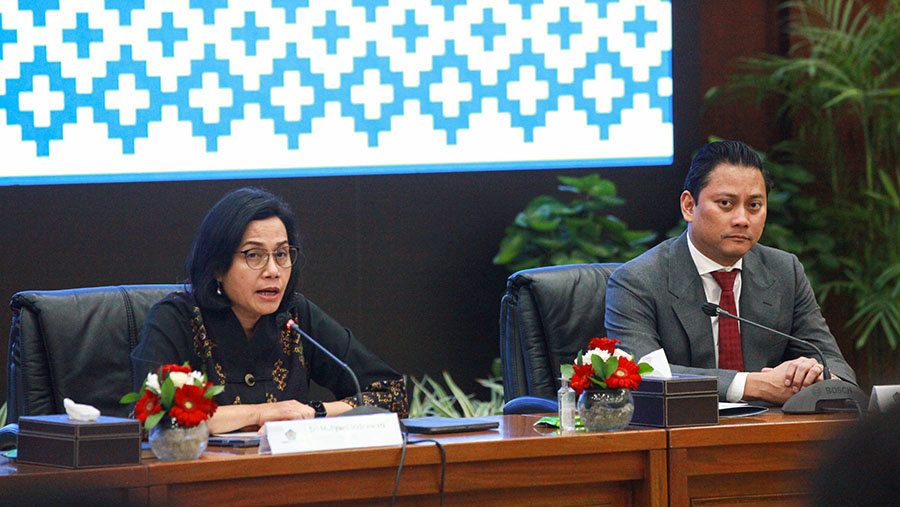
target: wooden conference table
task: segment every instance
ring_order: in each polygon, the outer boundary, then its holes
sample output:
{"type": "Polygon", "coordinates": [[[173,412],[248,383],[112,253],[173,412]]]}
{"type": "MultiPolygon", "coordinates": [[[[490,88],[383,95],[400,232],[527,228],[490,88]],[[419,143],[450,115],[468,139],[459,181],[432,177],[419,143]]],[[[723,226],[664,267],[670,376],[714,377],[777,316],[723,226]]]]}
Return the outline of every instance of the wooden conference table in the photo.
{"type": "MultiPolygon", "coordinates": [[[[501,426],[495,431],[433,437],[442,443],[447,455],[445,501],[449,505],[688,505],[694,500],[717,505],[747,500],[763,504],[797,502],[811,490],[805,473],[814,468],[830,442],[856,421],[841,415],[787,416],[776,412],[744,418],[723,420],[720,425],[665,430],[632,428],[618,433],[580,433],[562,436],[534,429],[535,416],[497,416],[501,426]]],[[[209,448],[199,460],[184,462],[160,462],[146,453],[142,465],[74,470],[14,463],[0,457],[0,497],[5,505],[26,504],[187,505],[371,504],[386,505],[391,497],[401,448],[380,448],[279,455],[257,455],[255,449],[209,448]]],[[[398,495],[398,505],[437,505],[441,470],[439,450],[431,443],[408,445],[398,495]]],[[[410,442],[431,437],[410,435],[410,442]]]]}

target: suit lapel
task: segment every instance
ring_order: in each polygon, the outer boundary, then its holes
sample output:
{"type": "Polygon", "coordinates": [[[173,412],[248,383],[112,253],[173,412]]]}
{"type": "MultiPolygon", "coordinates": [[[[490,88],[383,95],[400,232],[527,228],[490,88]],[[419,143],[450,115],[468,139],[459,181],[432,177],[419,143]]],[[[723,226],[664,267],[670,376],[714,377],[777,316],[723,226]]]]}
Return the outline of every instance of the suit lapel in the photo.
{"type": "Polygon", "coordinates": [[[716,364],[713,338],[710,318],[701,311],[700,307],[706,300],[701,280],[689,251],[686,232],[670,245],[668,277],[668,290],[674,297],[672,308],[684,330],[691,348],[690,353],[691,365],[703,368],[715,368],[716,364]]]}
{"type": "MultiPolygon", "coordinates": [[[[762,261],[757,246],[744,255],[741,277],[740,317],[772,327],[776,321],[775,314],[781,306],[781,295],[770,289],[775,282],[772,274],[762,261]]],[[[776,339],[767,332],[754,326],[741,322],[740,326],[745,369],[749,371],[759,371],[762,367],[767,366],[767,358],[773,354],[766,353],[776,345],[776,339]]]]}

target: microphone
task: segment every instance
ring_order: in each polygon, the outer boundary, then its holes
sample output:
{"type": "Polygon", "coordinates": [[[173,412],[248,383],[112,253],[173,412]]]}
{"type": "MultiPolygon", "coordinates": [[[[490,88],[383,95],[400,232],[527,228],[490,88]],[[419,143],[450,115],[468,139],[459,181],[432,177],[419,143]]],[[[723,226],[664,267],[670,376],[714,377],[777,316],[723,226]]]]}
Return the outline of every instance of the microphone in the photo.
{"type": "Polygon", "coordinates": [[[340,415],[359,415],[381,413],[387,413],[389,411],[380,407],[364,405],[361,389],[357,376],[349,366],[299,327],[293,319],[286,313],[282,313],[277,316],[276,320],[278,327],[285,327],[296,332],[302,336],[344,369],[350,376],[353,381],[356,391],[357,406],[346,412],[340,415]]]}
{"type": "Polygon", "coordinates": [[[814,344],[730,313],[720,308],[717,304],[706,302],[701,305],[701,311],[711,317],[721,316],[732,318],[809,347],[815,350],[822,363],[824,380],[802,389],[786,401],[782,407],[783,413],[798,414],[823,413],[844,408],[846,401],[850,400],[856,403],[858,408],[864,406],[868,399],[856,385],[839,379],[832,378],[826,359],[819,347],[814,344]]]}

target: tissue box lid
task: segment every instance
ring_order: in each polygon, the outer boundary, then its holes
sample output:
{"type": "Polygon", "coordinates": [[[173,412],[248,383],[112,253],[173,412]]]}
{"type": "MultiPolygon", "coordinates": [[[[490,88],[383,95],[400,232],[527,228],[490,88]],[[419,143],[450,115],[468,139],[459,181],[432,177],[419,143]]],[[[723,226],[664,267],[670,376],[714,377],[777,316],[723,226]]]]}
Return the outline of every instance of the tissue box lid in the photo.
{"type": "Polygon", "coordinates": [[[26,433],[54,436],[60,438],[83,439],[129,437],[141,438],[142,430],[140,421],[124,418],[100,416],[95,421],[78,421],[70,420],[67,414],[55,414],[53,415],[29,416],[21,416],[18,421],[19,427],[19,433],[26,433]]]}
{"type": "Polygon", "coordinates": [[[687,374],[673,374],[673,377],[665,379],[648,377],[643,378],[639,386],[635,391],[640,393],[655,394],[663,396],[690,395],[718,392],[718,377],[687,374]]]}

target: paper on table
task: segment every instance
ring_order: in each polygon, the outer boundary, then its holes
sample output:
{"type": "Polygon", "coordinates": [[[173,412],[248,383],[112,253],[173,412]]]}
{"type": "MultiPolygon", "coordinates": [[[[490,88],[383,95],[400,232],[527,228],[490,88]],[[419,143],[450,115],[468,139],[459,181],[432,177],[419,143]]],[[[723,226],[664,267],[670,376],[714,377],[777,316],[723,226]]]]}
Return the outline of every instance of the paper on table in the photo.
{"type": "Polygon", "coordinates": [[[256,431],[251,431],[247,432],[241,432],[219,433],[215,433],[212,435],[216,437],[235,438],[259,438],[262,436],[256,431]]]}
{"type": "Polygon", "coordinates": [[[746,402],[718,402],[718,408],[720,417],[738,417],[754,415],[766,412],[767,408],[749,404],[746,402]]]}
{"type": "Polygon", "coordinates": [[[637,362],[640,363],[648,363],[653,369],[653,371],[643,375],[644,377],[661,378],[671,378],[672,376],[671,369],[666,356],[664,349],[660,348],[641,357],[637,362]]]}

